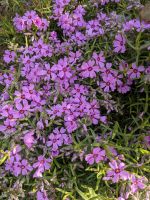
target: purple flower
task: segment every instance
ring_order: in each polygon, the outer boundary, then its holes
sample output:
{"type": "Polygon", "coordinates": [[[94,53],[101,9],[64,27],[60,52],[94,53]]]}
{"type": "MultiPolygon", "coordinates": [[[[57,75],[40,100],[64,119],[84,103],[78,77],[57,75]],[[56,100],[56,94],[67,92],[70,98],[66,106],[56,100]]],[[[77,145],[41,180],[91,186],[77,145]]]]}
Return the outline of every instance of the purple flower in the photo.
{"type": "Polygon", "coordinates": [[[54,132],[50,134],[48,138],[49,138],[48,142],[47,143],[48,148],[49,146],[52,147],[52,150],[55,151],[61,146],[62,146],[63,142],[62,132],[63,134],[65,131],[65,129],[61,128],[60,130],[57,128],[52,131],[54,132]]]}
{"type": "Polygon", "coordinates": [[[33,168],[31,166],[28,162],[27,160],[23,159],[22,161],[18,162],[14,162],[14,171],[13,172],[15,176],[17,176],[21,174],[23,175],[27,175],[30,171],[32,171],[33,168]]]}
{"type": "Polygon", "coordinates": [[[27,116],[29,110],[30,112],[30,107],[27,100],[23,100],[22,103],[16,102],[16,107],[18,111],[18,113],[16,115],[17,118],[25,118],[23,117],[27,116]]]}
{"type": "Polygon", "coordinates": [[[42,18],[41,21],[40,25],[38,26],[39,30],[41,30],[46,31],[49,25],[49,23],[46,19],[42,18]]]}
{"type": "Polygon", "coordinates": [[[143,66],[136,66],[135,62],[134,64],[133,62],[131,69],[128,70],[127,73],[130,79],[132,79],[139,78],[141,74],[141,72],[145,72],[143,71],[145,70],[143,66]]]}
{"type": "Polygon", "coordinates": [[[102,76],[103,80],[104,81],[100,82],[100,86],[103,90],[104,88],[105,93],[106,92],[114,91],[116,88],[116,78],[115,80],[114,76],[110,75],[106,76],[103,76],[103,78],[102,76]]]}
{"type": "Polygon", "coordinates": [[[72,76],[71,68],[68,66],[68,62],[67,58],[63,58],[65,59],[60,59],[58,63],[59,64],[54,65],[52,68],[52,70],[57,72],[58,73],[58,77],[61,78],[71,78],[72,76]]]}
{"type": "Polygon", "coordinates": [[[114,52],[120,53],[118,52],[124,53],[126,50],[125,45],[126,41],[124,36],[121,34],[117,34],[115,37],[115,39],[113,43],[114,48],[114,52]]]}
{"type": "Polygon", "coordinates": [[[2,132],[7,135],[8,133],[8,135],[15,132],[16,130],[16,125],[17,125],[16,121],[13,121],[12,119],[12,121],[8,119],[6,120],[5,120],[3,125],[0,125],[0,132],[2,132]]]}
{"type": "Polygon", "coordinates": [[[104,53],[102,51],[98,54],[95,52],[94,52],[92,57],[93,57],[96,63],[96,64],[100,66],[100,68],[103,68],[105,64],[105,60],[104,53]]]}
{"type": "Polygon", "coordinates": [[[41,190],[43,191],[38,191],[37,194],[37,200],[49,200],[47,196],[47,194],[45,190],[41,190]]]}
{"type": "Polygon", "coordinates": [[[107,176],[102,179],[105,180],[112,180],[113,183],[115,183],[119,181],[120,180],[125,180],[129,179],[129,174],[128,172],[124,170],[125,166],[126,165],[122,162],[118,162],[118,164],[116,160],[111,160],[113,161],[109,162],[109,165],[111,168],[112,169],[107,171],[107,176]]]}
{"type": "Polygon", "coordinates": [[[133,175],[131,177],[131,183],[132,183],[130,187],[131,187],[131,191],[134,193],[138,191],[139,189],[143,189],[147,186],[144,184],[144,181],[146,181],[144,177],[140,178],[138,178],[133,175]]]}
{"type": "Polygon", "coordinates": [[[86,155],[85,159],[87,162],[87,163],[91,165],[93,164],[95,163],[93,162],[98,163],[103,160],[104,160],[104,159],[106,155],[105,150],[103,150],[98,147],[97,147],[92,150],[92,154],[90,154],[86,155]]]}
{"type": "Polygon", "coordinates": [[[35,145],[35,140],[33,134],[34,136],[34,131],[25,131],[25,136],[24,134],[23,140],[26,146],[30,149],[33,145],[34,143],[35,145]]]}
{"type": "Polygon", "coordinates": [[[99,72],[100,68],[99,70],[99,66],[96,66],[94,61],[90,60],[86,63],[84,62],[82,65],[80,70],[81,70],[80,76],[84,78],[88,78],[88,77],[92,78],[96,77],[96,72],[99,72]]]}
{"type": "Polygon", "coordinates": [[[14,62],[15,61],[16,53],[13,51],[6,50],[3,58],[6,63],[14,62]]]}
{"type": "MultiPolygon", "coordinates": [[[[40,173],[39,174],[41,174],[41,172],[45,172],[43,171],[50,169],[50,164],[52,160],[50,158],[46,159],[45,157],[41,155],[41,156],[38,157],[38,161],[37,162],[33,164],[33,168],[39,168],[37,169],[40,173]]],[[[37,173],[36,173],[32,176],[37,177],[34,175],[37,175],[37,173]]]]}
{"type": "Polygon", "coordinates": [[[88,94],[88,89],[83,85],[75,84],[72,90],[71,89],[71,93],[73,96],[80,97],[81,95],[85,95],[88,94]]]}
{"type": "Polygon", "coordinates": [[[150,136],[145,136],[144,138],[145,144],[148,146],[146,147],[150,147],[150,136]]]}

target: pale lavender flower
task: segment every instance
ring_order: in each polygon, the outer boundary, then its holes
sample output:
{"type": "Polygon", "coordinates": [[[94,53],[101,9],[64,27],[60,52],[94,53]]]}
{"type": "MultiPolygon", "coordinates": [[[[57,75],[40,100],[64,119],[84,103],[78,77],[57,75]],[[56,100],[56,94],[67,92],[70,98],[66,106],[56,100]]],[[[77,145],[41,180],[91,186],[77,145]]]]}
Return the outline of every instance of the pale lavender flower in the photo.
{"type": "Polygon", "coordinates": [[[91,154],[86,155],[85,159],[87,162],[87,163],[91,165],[95,163],[93,162],[98,163],[103,160],[104,160],[106,155],[105,150],[100,149],[102,148],[97,147],[93,149],[91,154]]]}
{"type": "Polygon", "coordinates": [[[102,179],[105,180],[112,180],[113,183],[115,183],[119,181],[120,180],[125,180],[129,179],[129,174],[128,172],[124,170],[125,166],[126,165],[122,162],[118,162],[115,160],[111,160],[113,161],[109,162],[109,165],[111,168],[112,169],[107,171],[107,175],[102,179]]]}

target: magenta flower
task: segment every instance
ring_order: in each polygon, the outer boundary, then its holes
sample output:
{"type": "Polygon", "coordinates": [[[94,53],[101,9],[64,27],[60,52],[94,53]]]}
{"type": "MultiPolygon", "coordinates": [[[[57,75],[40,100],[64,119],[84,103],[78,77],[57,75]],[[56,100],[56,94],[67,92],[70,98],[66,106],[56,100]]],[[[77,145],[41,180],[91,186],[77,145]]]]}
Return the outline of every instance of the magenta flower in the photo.
{"type": "Polygon", "coordinates": [[[127,73],[130,79],[132,79],[139,78],[141,74],[141,72],[145,72],[143,71],[145,70],[143,66],[136,66],[135,62],[134,64],[133,62],[131,69],[128,70],[127,73]]]}
{"type": "Polygon", "coordinates": [[[99,66],[96,66],[94,61],[90,60],[86,63],[84,62],[82,65],[80,70],[81,70],[80,76],[84,78],[88,78],[88,77],[92,78],[96,77],[96,72],[99,72],[99,66]]]}
{"type": "Polygon", "coordinates": [[[114,52],[120,53],[118,52],[124,53],[126,50],[125,45],[126,41],[125,37],[121,34],[117,34],[115,37],[115,39],[113,43],[114,48],[114,52]]]}
{"type": "Polygon", "coordinates": [[[6,63],[14,62],[15,61],[16,53],[13,51],[6,50],[3,58],[6,63]]]}
{"type": "Polygon", "coordinates": [[[124,170],[125,166],[126,165],[122,162],[118,162],[118,164],[116,160],[111,160],[113,161],[109,162],[109,165],[111,168],[112,169],[107,171],[107,176],[104,177],[103,180],[112,180],[113,183],[115,183],[119,181],[120,180],[125,180],[129,179],[129,174],[128,172],[124,170]]]}
{"type": "Polygon", "coordinates": [[[93,162],[98,163],[103,160],[104,160],[106,155],[105,150],[103,150],[98,147],[97,147],[93,149],[91,154],[86,155],[85,159],[87,162],[87,163],[91,165],[93,164],[95,163],[93,162]]]}

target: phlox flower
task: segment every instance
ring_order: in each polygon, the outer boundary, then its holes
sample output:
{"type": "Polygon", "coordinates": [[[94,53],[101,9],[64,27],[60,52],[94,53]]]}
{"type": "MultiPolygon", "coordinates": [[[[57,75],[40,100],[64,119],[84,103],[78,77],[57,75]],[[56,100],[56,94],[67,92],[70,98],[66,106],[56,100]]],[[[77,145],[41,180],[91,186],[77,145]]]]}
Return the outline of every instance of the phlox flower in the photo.
{"type": "Polygon", "coordinates": [[[13,51],[6,50],[3,58],[6,63],[14,62],[16,57],[16,53],[13,51]]]}
{"type": "Polygon", "coordinates": [[[41,173],[45,171],[46,170],[50,169],[50,163],[53,161],[49,158],[46,159],[43,155],[42,157],[42,155],[38,157],[38,161],[37,162],[33,164],[33,168],[38,170],[38,173],[36,171],[35,174],[34,173],[33,177],[38,177],[38,174],[41,175],[41,173]]]}
{"type": "Polygon", "coordinates": [[[3,76],[4,79],[3,80],[4,84],[5,82],[6,88],[9,88],[14,80],[14,75],[12,73],[6,74],[6,72],[3,76]]]}
{"type": "Polygon", "coordinates": [[[25,24],[26,21],[22,18],[24,17],[20,17],[18,14],[14,17],[13,21],[14,25],[17,30],[21,32],[22,30],[23,32],[26,28],[26,22],[25,24]]]}
{"type": "Polygon", "coordinates": [[[59,78],[67,78],[68,79],[72,77],[72,72],[70,66],[69,67],[67,58],[63,58],[65,59],[60,59],[56,65],[52,66],[52,70],[57,72],[59,78]]]}
{"type": "Polygon", "coordinates": [[[111,169],[107,171],[107,175],[102,179],[105,180],[112,180],[113,183],[115,183],[119,181],[120,180],[125,180],[129,179],[129,174],[128,172],[124,170],[125,166],[126,165],[122,162],[118,162],[115,160],[111,160],[113,161],[109,162],[109,167],[110,165],[111,169]]]}
{"type": "Polygon", "coordinates": [[[137,66],[135,65],[137,64],[133,63],[131,68],[127,71],[127,73],[131,80],[132,79],[139,78],[142,72],[144,72],[144,67],[142,66],[137,66]]]}
{"type": "Polygon", "coordinates": [[[80,95],[84,95],[88,94],[88,89],[84,86],[85,85],[75,84],[71,91],[71,95],[78,97],[82,96],[80,95]]]}
{"type": "Polygon", "coordinates": [[[87,163],[91,165],[95,163],[93,162],[98,163],[103,160],[104,160],[106,155],[105,150],[100,149],[102,148],[97,147],[93,149],[91,154],[86,155],[85,159],[87,162],[87,163]]]}
{"type": "Polygon", "coordinates": [[[40,191],[42,190],[38,191],[36,197],[37,195],[37,200],[49,200],[47,196],[47,194],[45,190],[40,191]]]}
{"type": "Polygon", "coordinates": [[[102,76],[101,74],[102,77],[105,76],[113,75],[114,74],[114,70],[112,68],[112,63],[106,63],[106,65],[102,67],[100,67],[100,71],[102,72],[102,76]]]}
{"type": "Polygon", "coordinates": [[[53,106],[52,105],[51,109],[47,109],[47,113],[49,114],[51,119],[54,119],[56,117],[61,117],[62,113],[61,105],[58,104],[53,106]]]}
{"type": "Polygon", "coordinates": [[[46,31],[49,25],[49,21],[48,23],[47,19],[42,18],[41,21],[40,25],[38,26],[39,30],[40,30],[43,31],[41,30],[46,31]]]}
{"type": "Polygon", "coordinates": [[[134,193],[138,191],[140,189],[144,189],[146,186],[144,182],[146,181],[144,177],[140,178],[138,178],[133,175],[131,175],[131,186],[130,186],[132,193],[134,193]]]}
{"type": "Polygon", "coordinates": [[[23,161],[14,162],[14,168],[13,172],[15,176],[17,176],[21,174],[22,175],[26,175],[31,171],[32,171],[33,168],[31,166],[26,159],[21,160],[23,161]]]}
{"type": "Polygon", "coordinates": [[[30,105],[29,105],[27,100],[23,100],[22,103],[16,102],[16,107],[18,112],[16,113],[16,117],[19,118],[23,118],[28,115],[28,113],[30,110],[30,105]]]}
{"type": "Polygon", "coordinates": [[[104,53],[102,51],[98,54],[95,52],[93,53],[92,58],[94,58],[94,59],[96,63],[96,64],[100,66],[100,68],[103,68],[105,64],[105,60],[104,53]]]}
{"type": "Polygon", "coordinates": [[[16,125],[17,125],[16,121],[11,120],[13,121],[6,119],[8,120],[5,120],[3,125],[0,124],[0,132],[2,132],[7,135],[8,133],[8,135],[15,132],[16,130],[16,125]]]}
{"type": "Polygon", "coordinates": [[[57,150],[61,145],[62,147],[63,141],[62,136],[59,132],[58,128],[57,128],[52,131],[54,132],[50,134],[48,138],[49,138],[48,143],[47,141],[47,146],[50,147],[52,147],[52,150],[56,151],[54,150],[57,150]]]}
{"type": "Polygon", "coordinates": [[[73,17],[73,24],[74,26],[81,27],[85,26],[85,22],[83,18],[82,14],[78,13],[79,14],[75,13],[74,13],[72,17],[73,17]]]}
{"type": "Polygon", "coordinates": [[[24,134],[26,135],[23,136],[23,140],[26,146],[30,149],[33,145],[33,144],[37,143],[35,141],[34,135],[33,137],[34,133],[34,131],[25,131],[24,134]]]}
{"type": "Polygon", "coordinates": [[[99,70],[99,66],[96,66],[94,61],[90,60],[89,61],[85,63],[85,61],[81,66],[80,72],[81,70],[80,76],[84,78],[89,78],[87,77],[92,78],[96,77],[96,72],[99,72],[100,68],[99,70]]]}
{"type": "Polygon", "coordinates": [[[107,75],[109,76],[105,76],[101,77],[104,79],[102,80],[104,81],[100,82],[100,86],[103,90],[104,88],[105,93],[106,92],[114,91],[116,88],[116,79],[111,75],[107,75]]]}
{"type": "Polygon", "coordinates": [[[72,33],[71,40],[71,41],[75,42],[78,46],[84,45],[86,41],[86,37],[82,32],[78,31],[76,31],[73,35],[72,33]]]}
{"type": "Polygon", "coordinates": [[[117,34],[115,37],[115,39],[113,43],[114,48],[114,52],[120,53],[118,52],[123,53],[127,50],[126,49],[125,47],[126,41],[125,37],[121,34],[117,34]]]}

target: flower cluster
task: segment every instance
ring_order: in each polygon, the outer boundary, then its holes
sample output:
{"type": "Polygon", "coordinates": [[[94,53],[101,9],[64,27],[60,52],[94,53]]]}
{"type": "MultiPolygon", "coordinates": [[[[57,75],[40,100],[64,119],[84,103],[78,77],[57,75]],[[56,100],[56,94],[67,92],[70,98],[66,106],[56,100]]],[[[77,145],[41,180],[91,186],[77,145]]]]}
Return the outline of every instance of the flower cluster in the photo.
{"type": "MultiPolygon", "coordinates": [[[[33,10],[25,12],[23,16],[16,14],[13,23],[18,35],[25,37],[26,44],[21,46],[12,47],[5,51],[3,57],[3,65],[5,66],[0,74],[0,85],[3,89],[0,93],[0,131],[2,139],[10,141],[9,148],[4,150],[9,153],[9,157],[5,163],[4,170],[8,175],[10,173],[16,177],[41,178],[48,174],[48,176],[53,165],[59,166],[55,159],[61,159],[60,164],[65,157],[73,156],[79,150],[79,146],[75,143],[81,143],[87,141],[87,135],[89,130],[93,129],[97,133],[101,127],[111,126],[112,124],[110,113],[116,111],[112,96],[123,95],[128,95],[139,81],[150,73],[148,61],[140,61],[140,49],[148,50],[144,47],[140,48],[140,38],[142,34],[150,29],[150,23],[131,17],[122,17],[121,13],[110,12],[106,12],[109,5],[119,6],[121,0],[110,0],[90,1],[85,5],[75,0],[54,0],[52,3],[52,12],[50,16],[44,17],[33,10]],[[94,16],[90,14],[89,10],[90,6],[95,12],[94,16]],[[136,47],[133,46],[131,40],[135,40],[136,47]],[[126,59],[126,52],[129,59],[126,59]]],[[[114,183],[121,181],[130,181],[129,187],[132,193],[136,193],[139,189],[145,189],[144,178],[139,178],[130,173],[125,170],[126,167],[123,161],[123,156],[118,154],[115,150],[110,148],[111,153],[117,158],[111,160],[105,148],[94,147],[91,153],[87,154],[83,151],[85,155],[85,161],[90,165],[101,163],[112,168],[107,171],[103,180],[107,181],[110,180],[114,183]]],[[[37,200],[48,200],[49,196],[43,186],[37,185],[37,200]]],[[[146,141],[149,139],[147,135],[146,141]]]]}

